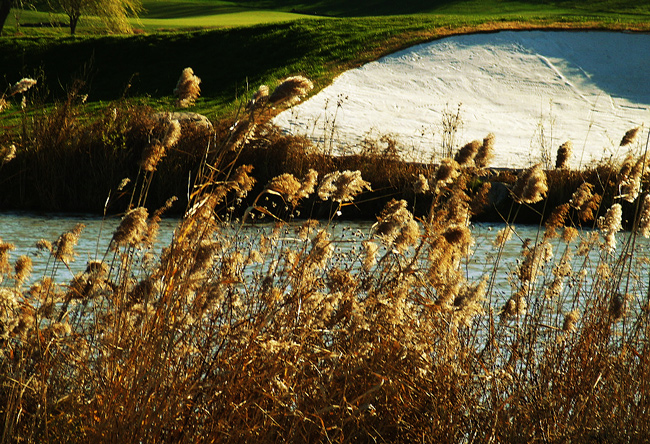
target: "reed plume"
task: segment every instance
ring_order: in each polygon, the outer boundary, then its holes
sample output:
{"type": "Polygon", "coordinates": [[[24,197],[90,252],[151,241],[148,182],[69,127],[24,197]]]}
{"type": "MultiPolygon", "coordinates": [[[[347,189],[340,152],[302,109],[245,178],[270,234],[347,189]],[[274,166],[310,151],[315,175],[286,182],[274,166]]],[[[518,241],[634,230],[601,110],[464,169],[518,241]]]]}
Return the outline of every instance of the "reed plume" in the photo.
{"type": "Polygon", "coordinates": [[[54,253],[53,251],[54,258],[66,264],[68,264],[73,261],[76,254],[74,249],[85,226],[84,224],[78,223],[73,229],[63,233],[54,244],[54,253]]]}
{"type": "Polygon", "coordinates": [[[200,87],[201,79],[195,75],[193,70],[189,66],[183,70],[173,91],[174,96],[177,97],[176,105],[182,108],[186,108],[192,106],[200,95],[200,87]]]}
{"type": "Polygon", "coordinates": [[[346,170],[344,171],[337,171],[327,174],[323,179],[317,190],[317,194],[321,200],[326,200],[330,199],[336,202],[342,203],[354,200],[357,195],[365,190],[371,190],[370,184],[362,179],[360,171],[352,171],[346,170]]]}
{"type": "Polygon", "coordinates": [[[4,147],[0,148],[0,166],[1,166],[10,161],[14,159],[16,155],[16,148],[14,144],[12,144],[7,147],[4,147]]]}
{"type": "Polygon", "coordinates": [[[620,145],[622,147],[630,145],[635,141],[640,131],[640,127],[636,127],[629,130],[625,133],[621,140],[620,145]]]}
{"type": "Polygon", "coordinates": [[[148,226],[147,222],[148,216],[148,212],[146,208],[142,207],[138,207],[127,212],[113,234],[111,242],[111,246],[115,251],[119,247],[136,247],[145,240],[148,232],[148,226]]]}
{"type": "Polygon", "coordinates": [[[542,200],[545,196],[548,190],[546,175],[542,168],[541,164],[537,164],[521,172],[518,176],[512,191],[514,198],[518,203],[533,204],[542,200]]]}
{"type": "Polygon", "coordinates": [[[474,164],[474,159],[481,148],[482,144],[479,140],[475,140],[462,146],[453,159],[462,167],[470,166],[474,164]]]}
{"type": "Polygon", "coordinates": [[[604,250],[611,253],[616,249],[616,243],[615,234],[622,229],[622,209],[621,204],[616,203],[611,206],[606,213],[604,217],[599,218],[598,223],[599,228],[604,241],[602,245],[601,245],[604,250]]]}
{"type": "Polygon", "coordinates": [[[568,161],[572,154],[573,150],[573,145],[571,141],[567,141],[560,146],[557,151],[556,161],[555,168],[558,169],[568,168],[568,161]]]}
{"type": "Polygon", "coordinates": [[[287,101],[290,104],[294,103],[309,93],[313,88],[313,83],[307,78],[298,75],[285,78],[281,82],[275,89],[272,94],[268,98],[268,102],[272,104],[279,104],[287,101]]]}
{"type": "Polygon", "coordinates": [[[29,90],[32,87],[37,84],[37,80],[29,78],[23,78],[15,84],[10,88],[7,94],[10,97],[17,94],[22,94],[29,90]]]}
{"type": "Polygon", "coordinates": [[[483,140],[474,159],[475,165],[479,168],[484,168],[488,166],[494,156],[494,150],[495,136],[493,133],[489,133],[483,140]]]}

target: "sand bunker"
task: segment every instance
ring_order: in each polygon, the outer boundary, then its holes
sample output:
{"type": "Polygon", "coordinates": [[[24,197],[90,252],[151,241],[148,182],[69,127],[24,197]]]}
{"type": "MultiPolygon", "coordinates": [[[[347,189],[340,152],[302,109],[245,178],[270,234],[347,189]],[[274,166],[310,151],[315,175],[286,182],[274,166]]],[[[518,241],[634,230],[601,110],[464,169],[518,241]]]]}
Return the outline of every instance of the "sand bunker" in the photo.
{"type": "Polygon", "coordinates": [[[443,137],[443,114],[456,113],[459,106],[463,124],[458,133],[458,144],[481,139],[491,132],[496,136],[496,156],[492,167],[526,167],[541,160],[544,152],[554,159],[557,147],[568,139],[574,143],[574,154],[570,164],[575,168],[595,160],[623,155],[618,146],[622,136],[629,129],[643,125],[648,128],[650,101],[650,35],[612,32],[524,31],[509,31],[451,37],[413,47],[344,73],[329,86],[307,101],[277,116],[274,122],[289,133],[308,135],[325,149],[340,154],[357,150],[363,139],[389,135],[400,144],[403,159],[426,161],[440,154],[443,137]]]}

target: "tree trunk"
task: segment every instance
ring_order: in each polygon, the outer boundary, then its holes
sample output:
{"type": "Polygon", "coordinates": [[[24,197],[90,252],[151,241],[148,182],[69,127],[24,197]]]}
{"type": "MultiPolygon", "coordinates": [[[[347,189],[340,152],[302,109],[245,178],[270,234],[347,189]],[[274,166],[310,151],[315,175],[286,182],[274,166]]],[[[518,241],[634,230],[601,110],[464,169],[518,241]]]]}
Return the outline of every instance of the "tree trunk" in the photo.
{"type": "Polygon", "coordinates": [[[2,31],[7,18],[10,12],[11,7],[13,2],[13,0],[0,0],[0,36],[2,33],[2,31]]]}
{"type": "Polygon", "coordinates": [[[69,19],[70,24],[69,24],[71,35],[74,35],[76,30],[77,25],[79,20],[79,15],[70,15],[69,17],[70,21],[69,19]]]}

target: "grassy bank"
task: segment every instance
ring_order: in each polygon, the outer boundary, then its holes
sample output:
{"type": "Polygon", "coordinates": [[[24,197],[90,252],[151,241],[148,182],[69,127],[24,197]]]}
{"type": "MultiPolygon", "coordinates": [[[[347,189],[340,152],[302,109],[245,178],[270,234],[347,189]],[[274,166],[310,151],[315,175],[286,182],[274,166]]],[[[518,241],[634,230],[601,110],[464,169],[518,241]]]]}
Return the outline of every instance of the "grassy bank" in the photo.
{"type": "MultiPolygon", "coordinates": [[[[536,166],[513,176],[504,229],[495,237],[493,254],[484,261],[483,276],[470,275],[465,267],[474,243],[469,220],[479,212],[486,189],[479,180],[489,176],[490,138],[468,146],[416,178],[412,193],[427,200],[426,211],[416,221],[406,201],[391,200],[382,207],[370,238],[334,237],[328,228],[330,219],[285,225],[307,199],[322,201],[336,212],[359,206],[377,186],[359,171],[316,172],[307,148],[302,141],[253,130],[270,106],[308,88],[303,78],[270,94],[262,92],[234,126],[217,128],[217,142],[201,155],[189,189],[190,199],[170,244],[157,256],[156,231],[161,211],[147,211],[152,185],[168,158],[161,155],[181,143],[182,126],[172,120],[152,123],[132,108],[108,113],[101,128],[140,116],[150,138],[139,155],[137,180],[113,189],[132,202],[103,257],[63,285],[83,225],[38,245],[49,260],[47,270],[29,285],[31,258],[11,258],[12,244],[0,242],[0,341],[0,406],[2,442],[194,443],[201,442],[644,442],[650,434],[648,343],[649,320],[648,259],[641,238],[650,235],[650,198],[647,191],[646,155],[588,173],[559,169],[551,174],[536,166]],[[264,216],[278,221],[271,234],[240,230],[218,223],[220,208],[244,208],[246,222],[264,216]],[[248,165],[244,147],[252,144],[297,174],[284,173],[265,181],[248,165]],[[532,239],[513,238],[516,213],[542,207],[554,214],[532,239]],[[557,177],[571,177],[580,186],[552,202],[545,198],[557,177]],[[521,255],[515,267],[503,266],[502,255],[508,241],[521,245],[521,255]],[[632,208],[631,231],[621,234],[623,207],[632,208]],[[618,190],[609,205],[599,186],[618,190]],[[499,279],[507,279],[511,287],[494,286],[499,279]]],[[[647,142],[637,133],[621,140],[647,153],[647,142]]],[[[391,164],[389,152],[373,154],[374,164],[391,164]]]]}

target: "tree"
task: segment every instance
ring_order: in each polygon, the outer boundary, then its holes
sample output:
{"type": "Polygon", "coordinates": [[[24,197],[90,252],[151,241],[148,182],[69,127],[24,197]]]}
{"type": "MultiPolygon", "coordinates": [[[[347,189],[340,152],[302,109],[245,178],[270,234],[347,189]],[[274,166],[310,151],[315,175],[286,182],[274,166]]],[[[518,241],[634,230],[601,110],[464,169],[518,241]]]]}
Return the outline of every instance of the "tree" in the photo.
{"type": "Polygon", "coordinates": [[[131,28],[128,22],[128,16],[137,16],[143,10],[141,0],[56,0],[61,8],[69,18],[69,25],[71,34],[75,34],[78,23],[81,16],[89,15],[99,17],[110,30],[116,32],[130,32],[131,28]]]}

